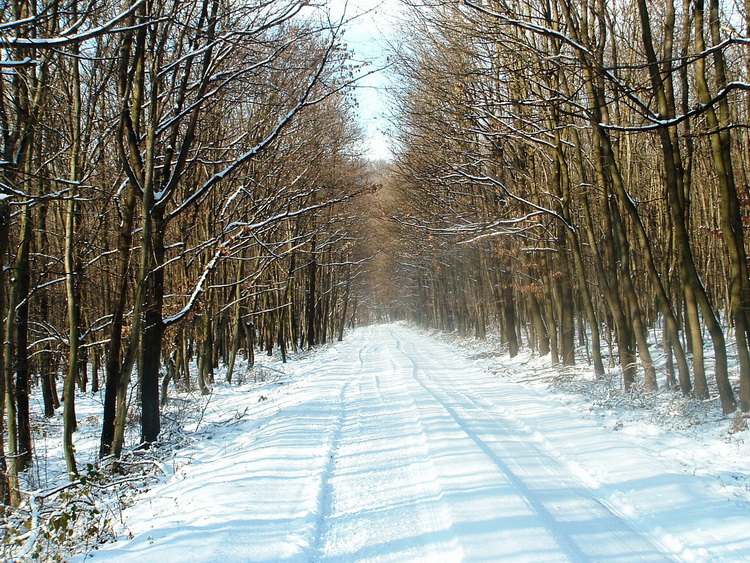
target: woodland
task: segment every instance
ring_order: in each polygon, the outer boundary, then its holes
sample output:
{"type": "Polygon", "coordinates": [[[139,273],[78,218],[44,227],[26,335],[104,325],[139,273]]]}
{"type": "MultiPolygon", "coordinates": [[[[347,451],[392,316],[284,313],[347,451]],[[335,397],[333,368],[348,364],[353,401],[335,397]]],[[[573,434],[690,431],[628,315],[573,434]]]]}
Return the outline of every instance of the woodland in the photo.
{"type": "Polygon", "coordinates": [[[394,220],[387,228],[400,234],[399,259],[385,267],[410,282],[409,292],[390,296],[412,319],[427,326],[484,337],[489,326],[500,330],[512,356],[525,344],[565,366],[575,364],[580,349],[599,377],[614,366],[621,370],[624,390],[655,390],[659,384],[703,399],[718,396],[723,413],[750,409],[749,289],[746,237],[749,220],[750,139],[748,135],[750,3],[714,0],[656,1],[428,2],[412,3],[411,20],[396,49],[394,107],[397,156],[392,180],[399,188],[389,199],[394,220]]]}
{"type": "Polygon", "coordinates": [[[331,20],[323,6],[299,0],[11,0],[3,5],[0,95],[0,306],[3,334],[0,363],[0,499],[8,508],[26,503],[24,474],[33,467],[34,435],[61,412],[67,478],[78,483],[82,477],[75,450],[76,396],[91,393],[103,396],[99,453],[102,470],[120,473],[128,426],[139,426],[139,449],[160,442],[161,410],[175,390],[208,393],[220,364],[229,383],[261,353],[280,356],[343,337],[349,324],[399,320],[480,338],[498,330],[512,357],[525,345],[561,367],[589,361],[597,377],[616,370],[627,393],[665,388],[701,399],[716,399],[722,412],[750,411],[750,291],[746,237],[750,216],[750,0],[404,0],[400,31],[389,47],[392,162],[371,162],[364,158],[354,91],[361,76],[375,71],[346,47],[346,19],[331,20]],[[41,395],[43,412],[33,412],[31,395],[41,395]]]}
{"type": "Polygon", "coordinates": [[[142,445],[155,442],[160,433],[160,410],[170,383],[206,392],[219,359],[229,366],[226,377],[231,382],[240,345],[251,366],[254,349],[265,352],[313,345],[341,335],[346,317],[352,273],[352,223],[345,205],[362,191],[362,167],[354,155],[359,132],[353,126],[350,90],[356,68],[340,39],[340,26],[310,13],[303,2],[138,2],[15,2],[5,7],[3,75],[0,112],[3,134],[1,225],[3,331],[3,402],[2,497],[12,504],[20,503],[18,477],[31,463],[33,450],[29,393],[41,388],[45,418],[62,408],[67,469],[72,479],[78,475],[74,445],[76,393],[104,392],[100,458],[118,458],[122,452],[132,381],[136,381],[142,445]],[[188,363],[198,358],[193,374],[188,363]]]}

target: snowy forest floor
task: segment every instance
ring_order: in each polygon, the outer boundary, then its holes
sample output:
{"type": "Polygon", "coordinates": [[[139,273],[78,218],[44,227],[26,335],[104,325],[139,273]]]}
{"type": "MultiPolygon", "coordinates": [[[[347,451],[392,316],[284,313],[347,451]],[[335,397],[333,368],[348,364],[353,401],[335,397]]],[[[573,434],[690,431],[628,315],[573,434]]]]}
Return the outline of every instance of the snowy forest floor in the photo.
{"type": "MultiPolygon", "coordinates": [[[[526,352],[510,360],[495,340],[471,341],[424,333],[398,324],[357,329],[341,342],[307,353],[286,364],[260,363],[243,385],[224,385],[219,371],[211,396],[177,394],[165,414],[165,447],[129,456],[129,467],[142,469],[113,482],[99,477],[94,468],[100,399],[81,400],[76,442],[81,464],[91,464],[91,477],[69,495],[80,497],[77,517],[50,519],[21,536],[17,553],[44,558],[66,557],[59,533],[81,541],[74,561],[499,561],[750,561],[750,451],[745,416],[722,417],[716,401],[695,401],[670,392],[622,394],[617,374],[596,382],[587,367],[562,369],[526,352]]],[[[64,475],[53,435],[37,445],[35,514],[45,509],[41,499],[64,475]]]]}

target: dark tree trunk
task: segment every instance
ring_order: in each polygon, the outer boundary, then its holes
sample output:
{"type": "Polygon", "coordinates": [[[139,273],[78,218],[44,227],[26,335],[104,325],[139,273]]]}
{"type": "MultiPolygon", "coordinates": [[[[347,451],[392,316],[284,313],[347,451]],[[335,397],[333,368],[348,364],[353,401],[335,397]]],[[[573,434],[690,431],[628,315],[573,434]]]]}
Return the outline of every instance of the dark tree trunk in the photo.
{"type": "Polygon", "coordinates": [[[15,329],[16,344],[15,349],[15,393],[17,428],[18,450],[17,468],[19,472],[28,467],[32,460],[32,442],[30,416],[29,389],[30,383],[30,365],[28,355],[28,336],[30,273],[30,248],[32,233],[32,225],[30,208],[26,207],[23,213],[21,238],[14,270],[19,300],[16,310],[15,329]]]}
{"type": "Polygon", "coordinates": [[[141,422],[141,439],[143,444],[148,445],[156,441],[160,432],[160,414],[159,389],[160,363],[164,330],[162,315],[164,292],[164,269],[159,266],[163,265],[165,251],[163,241],[165,224],[156,210],[150,214],[153,222],[152,241],[153,263],[145,281],[146,294],[144,304],[144,314],[140,361],[139,365],[142,415],[141,422]]]}
{"type": "Polygon", "coordinates": [[[308,279],[308,284],[306,296],[306,313],[307,317],[306,321],[307,329],[306,340],[308,348],[312,348],[316,343],[316,334],[315,330],[316,324],[316,283],[317,265],[315,253],[315,238],[311,241],[312,252],[311,259],[307,267],[308,279]]]}

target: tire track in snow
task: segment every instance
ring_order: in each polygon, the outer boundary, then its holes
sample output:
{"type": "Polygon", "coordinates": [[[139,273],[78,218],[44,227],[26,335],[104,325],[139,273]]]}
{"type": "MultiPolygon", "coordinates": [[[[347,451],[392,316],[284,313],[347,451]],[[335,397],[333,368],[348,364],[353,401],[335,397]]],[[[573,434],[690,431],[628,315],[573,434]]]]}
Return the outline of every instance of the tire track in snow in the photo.
{"type": "Polygon", "coordinates": [[[444,364],[438,365],[435,357],[413,351],[391,330],[392,337],[396,339],[396,348],[411,364],[413,381],[440,407],[521,495],[566,556],[573,561],[599,560],[604,553],[591,553],[598,546],[577,538],[580,534],[579,526],[572,526],[565,512],[574,502],[592,517],[602,521],[609,520],[609,526],[618,526],[617,537],[621,551],[616,560],[675,561],[665,551],[638,531],[575,477],[556,459],[529,438],[520,441],[518,434],[526,431],[497,411],[498,407],[470,390],[466,384],[451,374],[444,364]],[[528,472],[523,464],[514,459],[521,449],[520,457],[526,462],[534,459],[535,471],[543,470],[547,477],[554,478],[560,487],[553,495],[535,486],[533,481],[540,476],[528,472]],[[503,436],[515,438],[515,452],[510,452],[500,439],[484,440],[481,435],[489,435],[491,426],[503,436]],[[435,377],[443,372],[450,381],[450,387],[437,384],[435,377]],[[476,425],[489,423],[488,427],[476,429],[476,425]]]}
{"type": "Polygon", "coordinates": [[[339,452],[343,457],[333,470],[332,484],[333,509],[318,560],[333,561],[366,561],[370,559],[404,561],[456,561],[462,559],[456,536],[450,533],[452,518],[443,501],[435,470],[426,447],[426,435],[413,398],[402,386],[395,362],[391,358],[391,347],[375,346],[361,375],[357,395],[352,391],[349,403],[352,407],[344,424],[346,434],[339,452]]]}
{"type": "Polygon", "coordinates": [[[325,462],[320,478],[317,500],[318,511],[314,533],[311,543],[310,555],[317,559],[322,551],[325,533],[333,508],[333,490],[331,482],[334,474],[343,429],[347,415],[347,394],[352,384],[356,381],[361,385],[362,375],[364,371],[365,362],[364,354],[371,345],[367,342],[358,349],[357,357],[359,366],[352,379],[347,380],[340,388],[337,399],[338,410],[335,421],[328,433],[329,437],[325,442],[329,445],[324,452],[325,462]]]}
{"type": "MultiPolygon", "coordinates": [[[[405,386],[399,385],[400,389],[408,401],[410,418],[412,422],[418,430],[418,437],[417,450],[414,454],[415,459],[421,459],[425,461],[426,469],[424,473],[431,497],[435,499],[437,506],[431,513],[435,529],[443,530],[444,536],[443,542],[448,548],[445,555],[450,552],[456,558],[463,559],[462,555],[464,550],[458,537],[454,530],[455,522],[455,516],[446,501],[443,481],[437,468],[430,450],[429,437],[414,394],[405,386]]],[[[394,378],[398,377],[398,367],[389,349],[388,359],[392,369],[392,374],[394,378]]]]}
{"type": "Polygon", "coordinates": [[[324,466],[320,476],[319,488],[317,498],[317,507],[318,511],[313,539],[311,543],[313,555],[320,551],[326,523],[330,516],[332,509],[332,492],[331,479],[335,469],[336,457],[339,445],[345,414],[345,396],[351,384],[350,380],[341,387],[338,397],[338,411],[335,423],[329,432],[328,446],[324,452],[325,460],[324,466]]]}
{"type": "MultiPolygon", "coordinates": [[[[569,472],[570,488],[582,487],[591,492],[591,499],[619,520],[635,534],[644,535],[644,533],[631,525],[628,513],[635,514],[635,509],[626,502],[621,500],[614,505],[609,499],[612,493],[608,490],[605,495],[600,489],[601,485],[597,479],[585,468],[562,455],[546,437],[531,428],[512,413],[508,407],[489,400],[478,393],[456,377],[450,372],[446,370],[444,379],[449,380],[455,395],[459,395],[478,409],[484,410],[499,427],[506,428],[512,426],[513,433],[522,434],[525,438],[525,443],[528,448],[533,450],[541,457],[551,457],[569,472]]],[[[502,444],[490,442],[497,447],[503,449],[503,456],[516,471],[524,472],[524,468],[514,461],[512,455],[508,455],[507,449],[502,448],[502,444]]],[[[667,550],[656,538],[647,537],[647,539],[660,549],[667,550]]]]}

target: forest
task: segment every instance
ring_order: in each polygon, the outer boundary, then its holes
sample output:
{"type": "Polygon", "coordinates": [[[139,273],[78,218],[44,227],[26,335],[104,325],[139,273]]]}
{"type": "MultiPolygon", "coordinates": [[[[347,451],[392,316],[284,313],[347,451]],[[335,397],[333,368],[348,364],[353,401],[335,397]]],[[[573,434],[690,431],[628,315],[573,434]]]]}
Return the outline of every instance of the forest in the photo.
{"type": "Polygon", "coordinates": [[[348,314],[350,284],[356,269],[352,241],[356,232],[351,204],[365,192],[362,163],[356,156],[359,132],[353,124],[351,88],[357,68],[341,39],[341,26],[311,12],[303,1],[229,3],[216,0],[138,2],[12,2],[3,10],[3,73],[0,112],[2,124],[2,180],[0,250],[3,256],[0,301],[3,313],[2,388],[1,498],[14,505],[20,502],[18,476],[30,467],[33,449],[32,414],[51,418],[62,408],[67,469],[72,479],[78,475],[74,443],[76,393],[103,393],[100,458],[118,458],[122,452],[132,383],[136,382],[142,445],[153,443],[160,434],[160,411],[170,384],[206,393],[219,360],[229,366],[225,379],[231,382],[239,347],[251,366],[254,349],[267,353],[310,346],[341,336],[348,314]],[[30,413],[29,393],[41,388],[44,413],[30,413]],[[197,370],[188,365],[197,357],[197,370]]]}
{"type": "Polygon", "coordinates": [[[160,440],[161,410],[175,392],[209,393],[219,365],[228,384],[252,367],[256,353],[281,356],[342,338],[350,324],[399,320],[479,338],[498,330],[512,358],[524,346],[562,366],[589,362],[598,378],[616,370],[627,394],[663,389],[717,402],[722,412],[750,411],[750,282],[746,236],[750,223],[750,0],[404,0],[386,69],[372,68],[346,46],[347,16],[334,18],[325,5],[299,0],[11,0],[3,5],[0,95],[0,330],[0,501],[7,507],[23,505],[34,460],[35,433],[44,432],[46,421],[61,415],[67,479],[82,478],[76,458],[76,396],[98,393],[103,402],[98,455],[102,468],[117,473],[124,448],[147,448],[160,440]],[[355,92],[362,75],[388,72],[394,161],[373,163],[364,156],[355,92]],[[137,445],[129,446],[126,434],[137,424],[137,445]]]}
{"type": "Polygon", "coordinates": [[[746,240],[749,218],[750,139],[748,135],[750,3],[711,0],[607,2],[603,1],[467,2],[414,2],[394,59],[394,114],[397,149],[390,229],[402,243],[390,269],[409,281],[408,292],[393,296],[398,312],[428,326],[483,337],[490,326],[500,330],[512,356],[525,344],[565,366],[576,363],[579,348],[598,376],[617,366],[625,389],[655,390],[659,384],[705,399],[718,394],[723,413],[750,409],[749,286],[746,240]]]}

